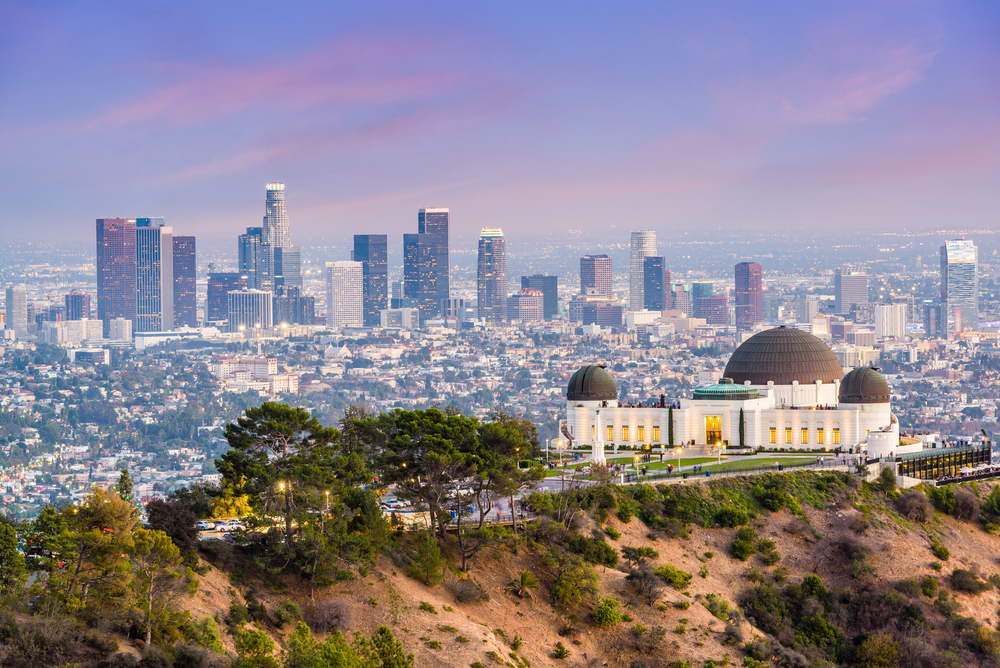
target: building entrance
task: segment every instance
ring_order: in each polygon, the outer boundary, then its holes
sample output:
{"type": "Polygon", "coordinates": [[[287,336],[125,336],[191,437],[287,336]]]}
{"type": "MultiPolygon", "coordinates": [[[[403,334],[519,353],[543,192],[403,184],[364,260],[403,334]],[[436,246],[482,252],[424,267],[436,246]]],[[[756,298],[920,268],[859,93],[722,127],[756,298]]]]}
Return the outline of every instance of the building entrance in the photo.
{"type": "Polygon", "coordinates": [[[711,445],[721,442],[722,438],[721,416],[705,416],[705,428],[706,444],[711,445]]]}

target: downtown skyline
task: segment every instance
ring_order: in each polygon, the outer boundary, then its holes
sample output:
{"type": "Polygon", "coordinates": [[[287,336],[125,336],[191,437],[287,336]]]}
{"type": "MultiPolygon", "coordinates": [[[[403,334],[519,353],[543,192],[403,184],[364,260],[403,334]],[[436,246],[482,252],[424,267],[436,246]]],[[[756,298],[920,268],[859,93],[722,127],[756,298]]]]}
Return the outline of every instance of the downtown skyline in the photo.
{"type": "Polygon", "coordinates": [[[450,206],[455,238],[474,238],[483,227],[503,227],[510,236],[564,229],[592,231],[685,228],[743,231],[757,227],[798,230],[818,226],[864,229],[990,228],[995,227],[1000,169],[1000,92],[995,84],[1000,10],[988,3],[913,2],[906,5],[845,5],[684,8],[637,4],[606,18],[597,6],[579,6],[571,16],[554,8],[535,8],[529,21],[515,8],[372,7],[291,8],[277,24],[262,20],[266,5],[245,5],[236,13],[213,7],[188,24],[189,6],[102,13],[11,4],[0,50],[9,66],[0,79],[0,137],[7,148],[0,170],[7,207],[1,223],[13,240],[40,240],[39,230],[85,239],[88,221],[129,211],[152,211],[206,240],[223,239],[259,223],[258,183],[279,179],[294,185],[296,228],[303,238],[337,234],[360,223],[393,236],[409,231],[413,208],[450,206]],[[414,36],[436,25],[448,26],[431,46],[415,46],[414,36]],[[119,41],[97,39],[112,31],[119,41]]]}

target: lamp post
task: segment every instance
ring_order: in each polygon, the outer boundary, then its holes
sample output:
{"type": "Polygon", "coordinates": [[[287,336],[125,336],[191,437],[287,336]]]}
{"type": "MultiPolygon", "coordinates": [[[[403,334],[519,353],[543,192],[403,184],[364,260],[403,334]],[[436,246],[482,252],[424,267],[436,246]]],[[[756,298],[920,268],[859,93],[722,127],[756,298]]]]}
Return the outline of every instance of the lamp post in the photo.
{"type": "Polygon", "coordinates": [[[675,453],[677,456],[677,466],[678,472],[680,472],[682,447],[678,447],[675,449],[675,453]]]}
{"type": "Polygon", "coordinates": [[[636,477],[638,477],[638,463],[640,458],[639,455],[635,455],[633,460],[636,477]]]}
{"type": "Polygon", "coordinates": [[[721,455],[723,447],[723,443],[720,441],[716,444],[718,448],[718,464],[721,465],[721,455]]]}

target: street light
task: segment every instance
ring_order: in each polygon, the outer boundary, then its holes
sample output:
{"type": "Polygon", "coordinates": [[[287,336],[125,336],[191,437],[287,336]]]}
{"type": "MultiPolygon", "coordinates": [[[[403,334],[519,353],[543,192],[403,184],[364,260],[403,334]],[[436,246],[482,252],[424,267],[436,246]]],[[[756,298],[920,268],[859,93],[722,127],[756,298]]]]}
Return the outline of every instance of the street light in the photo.
{"type": "Polygon", "coordinates": [[[718,454],[718,464],[721,465],[721,455],[723,447],[723,443],[721,441],[716,444],[719,449],[718,454]]]}
{"type": "Polygon", "coordinates": [[[680,472],[682,447],[678,447],[675,449],[675,453],[677,456],[677,464],[678,472],[680,472]]]}

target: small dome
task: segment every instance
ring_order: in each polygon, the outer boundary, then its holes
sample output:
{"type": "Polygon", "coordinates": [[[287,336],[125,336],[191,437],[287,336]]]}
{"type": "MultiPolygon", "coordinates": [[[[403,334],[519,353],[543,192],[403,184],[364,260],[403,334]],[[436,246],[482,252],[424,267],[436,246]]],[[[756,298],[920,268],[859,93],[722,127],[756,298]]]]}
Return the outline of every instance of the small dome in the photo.
{"type": "Polygon", "coordinates": [[[610,401],[618,399],[617,387],[613,377],[606,369],[605,365],[587,365],[578,370],[569,380],[566,397],[570,401],[610,401]]]}
{"type": "Polygon", "coordinates": [[[721,378],[717,384],[702,387],[695,389],[693,399],[724,400],[742,400],[755,399],[759,398],[759,391],[754,388],[748,387],[744,385],[737,385],[729,378],[721,378]]]}
{"type": "Polygon", "coordinates": [[[735,384],[742,385],[746,381],[755,386],[764,386],[771,380],[776,385],[791,385],[795,380],[800,384],[813,384],[818,380],[824,383],[835,383],[843,378],[843,370],[838,359],[828,345],[808,332],[783,326],[774,329],[762,331],[746,340],[732,355],[723,374],[727,378],[732,378],[735,384]]]}
{"type": "Polygon", "coordinates": [[[883,375],[875,367],[859,367],[854,369],[844,377],[840,387],[839,403],[848,404],[889,403],[891,399],[891,392],[887,382],[883,375]]]}

